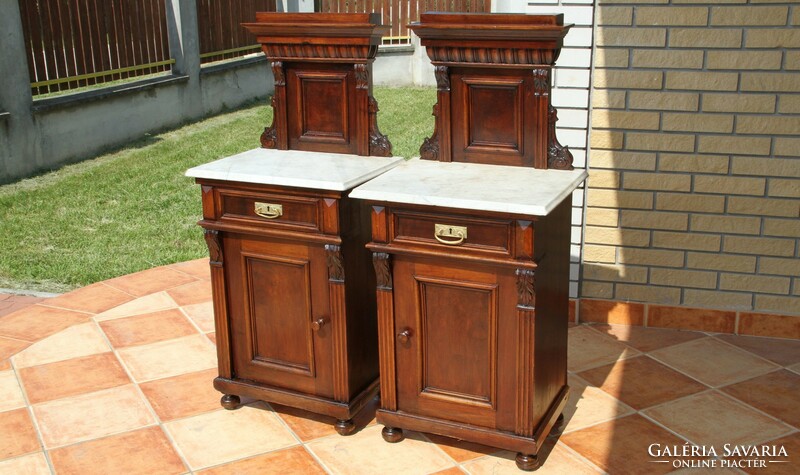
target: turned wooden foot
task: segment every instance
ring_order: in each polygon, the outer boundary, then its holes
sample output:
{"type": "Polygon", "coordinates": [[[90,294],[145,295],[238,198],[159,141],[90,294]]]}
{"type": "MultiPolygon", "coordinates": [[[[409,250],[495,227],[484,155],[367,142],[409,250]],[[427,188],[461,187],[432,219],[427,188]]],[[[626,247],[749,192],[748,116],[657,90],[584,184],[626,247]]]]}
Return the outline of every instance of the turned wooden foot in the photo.
{"type": "Polygon", "coordinates": [[[519,453],[516,456],[515,461],[517,466],[520,470],[529,471],[533,471],[539,468],[539,461],[537,455],[530,455],[519,453]]]}
{"type": "Polygon", "coordinates": [[[352,420],[337,420],[334,426],[337,433],[343,436],[351,435],[355,431],[355,426],[352,420]]]}
{"type": "Polygon", "coordinates": [[[226,394],[221,397],[220,404],[227,410],[234,410],[238,408],[240,404],[240,398],[236,395],[232,395],[226,394]]]}
{"type": "Polygon", "coordinates": [[[563,432],[565,425],[564,423],[565,419],[563,413],[558,416],[558,417],[548,437],[554,438],[560,436],[563,432]]]}
{"type": "Polygon", "coordinates": [[[385,426],[382,431],[382,436],[386,442],[392,443],[396,443],[401,441],[404,437],[402,429],[385,426]]]}

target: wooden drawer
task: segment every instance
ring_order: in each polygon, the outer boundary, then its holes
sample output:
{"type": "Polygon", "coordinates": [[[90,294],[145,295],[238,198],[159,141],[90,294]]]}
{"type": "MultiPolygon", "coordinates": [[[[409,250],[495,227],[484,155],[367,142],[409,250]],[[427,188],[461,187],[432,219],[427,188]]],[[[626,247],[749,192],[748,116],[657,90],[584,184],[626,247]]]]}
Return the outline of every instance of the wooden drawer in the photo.
{"type": "Polygon", "coordinates": [[[486,218],[395,209],[393,213],[393,224],[391,234],[391,243],[398,243],[431,246],[437,248],[457,248],[488,252],[504,255],[510,255],[512,247],[513,220],[486,218]]]}
{"type": "Polygon", "coordinates": [[[220,220],[263,226],[286,228],[298,231],[311,232],[321,232],[322,224],[322,199],[314,197],[292,195],[276,193],[264,193],[226,189],[220,189],[218,197],[221,211],[220,220]]]}

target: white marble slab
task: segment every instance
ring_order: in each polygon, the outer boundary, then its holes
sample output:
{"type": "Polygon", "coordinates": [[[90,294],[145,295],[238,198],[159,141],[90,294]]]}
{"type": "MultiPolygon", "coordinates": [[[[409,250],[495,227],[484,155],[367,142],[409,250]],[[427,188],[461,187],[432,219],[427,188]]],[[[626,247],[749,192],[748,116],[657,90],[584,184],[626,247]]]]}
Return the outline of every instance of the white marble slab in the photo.
{"type": "Polygon", "coordinates": [[[341,154],[298,151],[286,151],[258,148],[189,169],[185,175],[190,177],[228,181],[339,191],[348,190],[390,169],[403,162],[403,157],[369,157],[341,154]]]}
{"type": "Polygon", "coordinates": [[[562,171],[558,170],[543,170],[530,168],[453,162],[442,162],[413,159],[361,185],[350,193],[351,197],[372,201],[435,206],[451,208],[540,216],[548,214],[588,176],[585,170],[562,171]]]}

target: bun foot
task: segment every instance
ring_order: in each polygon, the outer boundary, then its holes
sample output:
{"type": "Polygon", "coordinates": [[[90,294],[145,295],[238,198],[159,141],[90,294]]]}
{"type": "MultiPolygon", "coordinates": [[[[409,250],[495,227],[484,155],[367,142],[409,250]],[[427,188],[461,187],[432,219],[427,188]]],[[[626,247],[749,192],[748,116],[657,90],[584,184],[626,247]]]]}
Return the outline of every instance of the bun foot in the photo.
{"type": "Polygon", "coordinates": [[[525,471],[533,471],[539,468],[539,461],[537,455],[530,455],[518,453],[515,459],[516,464],[519,469],[525,471]]]}
{"type": "Polygon", "coordinates": [[[404,437],[402,429],[385,426],[382,431],[382,436],[385,441],[391,443],[396,443],[402,441],[404,437]]]}
{"type": "Polygon", "coordinates": [[[334,426],[335,429],[339,435],[345,436],[353,434],[355,430],[355,426],[352,420],[337,420],[334,426]]]}
{"type": "Polygon", "coordinates": [[[240,404],[240,398],[236,395],[232,395],[226,394],[221,397],[220,403],[223,408],[227,410],[234,410],[238,408],[240,404]]]}
{"type": "Polygon", "coordinates": [[[562,434],[565,427],[564,423],[565,419],[563,413],[558,416],[558,417],[548,436],[549,437],[554,438],[558,437],[562,434]]]}

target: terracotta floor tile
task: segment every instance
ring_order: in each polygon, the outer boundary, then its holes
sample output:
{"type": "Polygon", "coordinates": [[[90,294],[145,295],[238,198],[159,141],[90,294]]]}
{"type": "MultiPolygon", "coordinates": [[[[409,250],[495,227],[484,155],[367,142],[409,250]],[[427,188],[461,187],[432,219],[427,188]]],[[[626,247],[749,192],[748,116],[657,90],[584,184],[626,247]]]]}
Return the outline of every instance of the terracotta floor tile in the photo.
{"type": "Polygon", "coordinates": [[[215,331],[214,319],[213,302],[203,302],[205,303],[193,304],[182,307],[182,309],[187,316],[198,326],[202,332],[206,333],[215,331]]]}
{"type": "Polygon", "coordinates": [[[187,373],[195,372],[217,367],[216,351],[204,334],[188,337],[145,345],[125,348],[118,350],[118,354],[123,362],[137,382],[161,379],[187,373]]]}
{"type": "MultiPolygon", "coordinates": [[[[26,341],[8,338],[0,337],[0,361],[6,361],[14,355],[18,353],[28,347],[31,343],[26,341]]],[[[9,363],[8,362],[10,368],[10,361],[9,363]]]]}
{"type": "Polygon", "coordinates": [[[311,475],[318,474],[322,475],[326,473],[323,469],[303,447],[293,447],[234,462],[198,472],[197,475],[227,475],[231,474],[242,475],[264,475],[307,474],[311,475]]]}
{"type": "Polygon", "coordinates": [[[501,451],[501,449],[471,442],[455,439],[434,434],[427,433],[423,435],[429,440],[434,443],[458,463],[460,463],[490,454],[495,454],[501,451]]]}
{"type": "Polygon", "coordinates": [[[20,368],[50,363],[95,354],[107,352],[111,350],[103,335],[93,322],[73,326],[33,344],[29,347],[12,358],[15,365],[20,368]]]}
{"type": "Polygon", "coordinates": [[[643,325],[644,321],[644,305],[640,303],[586,299],[581,299],[579,304],[580,310],[580,317],[582,322],[591,322],[614,323],[628,325],[643,325]]]}
{"type": "Polygon", "coordinates": [[[186,473],[186,469],[170,442],[158,426],[81,443],[50,451],[50,456],[55,470],[58,474],[75,475],[107,474],[144,475],[165,475],[186,473]]]}
{"type": "Polygon", "coordinates": [[[356,434],[346,437],[327,437],[311,442],[307,446],[333,474],[356,474],[401,473],[406,475],[427,474],[452,467],[454,463],[434,445],[424,440],[420,434],[405,430],[406,439],[393,445],[384,441],[380,434],[383,426],[372,426],[356,434]]]}
{"type": "Polygon", "coordinates": [[[174,270],[167,267],[159,267],[105,281],[105,284],[135,296],[142,296],[162,291],[185,284],[196,281],[197,279],[185,273],[174,270]]]}
{"type": "Polygon", "coordinates": [[[795,427],[800,427],[800,375],[785,370],[781,370],[757,377],[746,381],[722,388],[722,391],[795,427]]]}
{"type": "Polygon", "coordinates": [[[172,308],[177,308],[178,306],[170,296],[164,291],[140,297],[122,305],[112,308],[93,317],[97,322],[102,321],[138,315],[155,312],[172,308]]]}
{"type": "Polygon", "coordinates": [[[757,337],[734,335],[717,335],[714,337],[781,365],[785,366],[800,363],[800,340],[779,339],[775,338],[757,337]]]}
{"type": "Polygon", "coordinates": [[[586,326],[580,326],[570,329],[568,344],[568,370],[576,372],[610,363],[618,359],[639,354],[636,350],[613,340],[586,326]]]}
{"type": "Polygon", "coordinates": [[[207,333],[206,336],[212,343],[213,344],[216,346],[216,337],[215,332],[211,332],[213,333],[207,333]]]}
{"type": "Polygon", "coordinates": [[[800,363],[793,365],[786,368],[794,372],[800,374],[800,363]]]}
{"type": "MultiPolygon", "coordinates": [[[[540,467],[534,472],[538,475],[586,475],[601,473],[598,469],[581,460],[572,453],[560,443],[545,455],[540,450],[540,467]]],[[[515,461],[516,453],[504,451],[496,455],[484,457],[463,464],[464,469],[470,474],[477,475],[518,475],[522,473],[516,466],[515,461]]]]}
{"type": "Polygon", "coordinates": [[[9,359],[4,359],[6,360],[0,360],[0,371],[3,371],[10,370],[12,367],[9,359]]]}
{"type": "Polygon", "coordinates": [[[210,280],[201,280],[170,289],[167,292],[179,306],[183,306],[201,303],[211,301],[212,297],[210,280]]]}
{"type": "Polygon", "coordinates": [[[49,299],[42,303],[48,306],[56,307],[97,314],[128,302],[136,298],[131,295],[109,286],[101,282],[81,288],[54,298],[49,299]]]}
{"type": "Polygon", "coordinates": [[[463,475],[468,472],[466,472],[460,468],[456,466],[457,467],[453,467],[432,473],[431,475],[463,475]]]}
{"type": "Polygon", "coordinates": [[[698,445],[713,445],[721,452],[723,443],[740,444],[758,443],[787,434],[791,428],[726,397],[715,391],[709,391],[660,406],[643,411],[643,413],[698,445]]]}
{"type": "Polygon", "coordinates": [[[14,371],[7,370],[9,371],[0,371],[0,412],[27,406],[20,386],[14,371]]]}
{"type": "Polygon", "coordinates": [[[593,328],[604,333],[617,340],[644,352],[648,352],[654,350],[704,337],[706,335],[701,332],[645,327],[622,325],[610,325],[596,324],[590,326],[593,328]]]}
{"type": "Polygon", "coordinates": [[[7,294],[0,294],[0,317],[14,312],[45,300],[44,298],[23,295],[7,294]]]}
{"type": "Polygon", "coordinates": [[[23,368],[19,369],[19,376],[31,404],[36,404],[48,401],[88,393],[132,383],[113,353],[108,352],[47,364],[23,368]]]}
{"type": "Polygon", "coordinates": [[[169,266],[171,269],[183,272],[197,278],[208,280],[210,279],[210,275],[209,258],[202,258],[200,259],[173,264],[169,266]]]}
{"type": "Polygon", "coordinates": [[[651,463],[652,459],[648,453],[648,446],[656,441],[665,445],[682,445],[684,441],[658,426],[638,415],[632,415],[623,418],[593,426],[576,432],[562,435],[561,441],[600,468],[611,474],[654,474],[667,473],[675,469],[671,465],[651,463]]]}
{"type": "Polygon", "coordinates": [[[43,452],[39,452],[11,459],[0,461],[0,474],[15,475],[50,475],[51,472],[43,452]]]}
{"type": "Polygon", "coordinates": [[[196,470],[287,447],[298,444],[296,440],[275,414],[262,403],[257,403],[251,406],[244,406],[234,411],[228,411],[223,409],[167,423],[164,426],[193,470],[196,470]]]}
{"type": "Polygon", "coordinates": [[[134,385],[128,385],[92,393],[57,400],[33,406],[34,415],[37,419],[43,440],[48,449],[89,440],[146,426],[155,423],[155,419],[134,385]]]}
{"type": "Polygon", "coordinates": [[[634,410],[598,388],[590,386],[583,380],[573,375],[569,375],[568,382],[570,389],[570,393],[568,401],[563,412],[566,421],[565,432],[578,430],[597,423],[632,414],[634,410]]]}
{"type": "Polygon", "coordinates": [[[602,389],[606,392],[630,406],[638,410],[705,390],[706,386],[653,360],[646,356],[641,356],[618,361],[612,364],[582,372],[578,375],[593,385],[602,389]]]}
{"type": "Polygon", "coordinates": [[[22,408],[15,410],[0,412],[0,450],[0,460],[1,460],[41,450],[34,427],[27,408],[22,408]]]}
{"type": "Polygon", "coordinates": [[[165,311],[99,322],[100,327],[104,331],[110,342],[116,349],[130,346],[141,345],[193,335],[197,334],[197,330],[180,310],[176,309],[163,310],[165,311]]]}
{"type": "MultiPolygon", "coordinates": [[[[335,418],[309,412],[304,410],[272,403],[269,404],[279,416],[302,441],[306,442],[315,439],[336,434],[336,432],[333,426],[336,422],[335,418]]],[[[358,413],[354,419],[354,423],[357,431],[375,423],[374,419],[375,413],[379,405],[379,400],[376,398],[371,401],[358,413]]]]}
{"type": "Polygon", "coordinates": [[[775,440],[767,442],[766,445],[773,445],[777,447],[783,447],[787,454],[787,458],[779,457],[771,460],[784,460],[788,459],[790,463],[768,463],[766,468],[748,471],[755,475],[797,475],[798,459],[800,456],[800,431],[788,436],[775,440]]]}
{"type": "Polygon", "coordinates": [[[710,386],[720,386],[747,379],[778,368],[778,366],[763,360],[749,353],[709,337],[654,351],[649,354],[656,359],[710,386]]]}
{"type": "Polygon", "coordinates": [[[90,318],[88,314],[61,309],[46,307],[38,304],[0,318],[0,336],[35,342],[43,338],[73,325],[86,322],[90,318]]]}
{"type": "Polygon", "coordinates": [[[213,380],[218,374],[216,369],[212,369],[148,382],[140,385],[142,391],[161,420],[168,421],[215,410],[220,408],[219,402],[221,394],[213,388],[213,380]]]}

